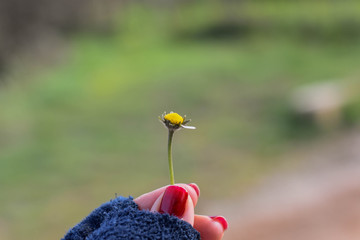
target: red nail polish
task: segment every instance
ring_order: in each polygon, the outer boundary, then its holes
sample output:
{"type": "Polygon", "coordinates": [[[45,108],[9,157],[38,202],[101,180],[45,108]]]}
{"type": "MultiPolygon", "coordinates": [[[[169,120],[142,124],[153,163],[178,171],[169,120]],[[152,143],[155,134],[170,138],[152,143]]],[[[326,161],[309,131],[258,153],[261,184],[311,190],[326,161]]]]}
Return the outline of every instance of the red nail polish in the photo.
{"type": "Polygon", "coordinates": [[[167,187],[164,193],[160,207],[159,212],[162,213],[167,213],[171,215],[174,215],[180,218],[183,216],[188,196],[188,193],[184,188],[177,186],[172,185],[172,186],[167,187]]]}
{"type": "Polygon", "coordinates": [[[224,231],[228,228],[228,224],[225,218],[221,216],[211,216],[210,218],[215,221],[219,222],[222,226],[224,230],[224,231]]]}
{"type": "Polygon", "coordinates": [[[191,186],[196,192],[198,197],[200,196],[200,191],[197,185],[193,183],[187,185],[191,186]]]}

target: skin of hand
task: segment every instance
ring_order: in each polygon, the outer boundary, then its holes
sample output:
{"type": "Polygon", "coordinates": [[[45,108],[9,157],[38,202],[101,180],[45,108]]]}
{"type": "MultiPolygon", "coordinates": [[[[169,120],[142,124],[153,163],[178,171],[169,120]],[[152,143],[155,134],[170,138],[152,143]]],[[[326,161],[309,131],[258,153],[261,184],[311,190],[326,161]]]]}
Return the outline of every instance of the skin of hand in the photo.
{"type": "Polygon", "coordinates": [[[194,211],[196,205],[200,194],[199,187],[193,183],[191,184],[178,184],[165,186],[144,194],[134,200],[141,210],[149,210],[154,212],[167,213],[174,215],[191,224],[200,234],[202,240],[221,240],[223,236],[224,232],[227,228],[227,223],[224,217],[219,216],[213,217],[201,215],[196,215],[194,211]]]}

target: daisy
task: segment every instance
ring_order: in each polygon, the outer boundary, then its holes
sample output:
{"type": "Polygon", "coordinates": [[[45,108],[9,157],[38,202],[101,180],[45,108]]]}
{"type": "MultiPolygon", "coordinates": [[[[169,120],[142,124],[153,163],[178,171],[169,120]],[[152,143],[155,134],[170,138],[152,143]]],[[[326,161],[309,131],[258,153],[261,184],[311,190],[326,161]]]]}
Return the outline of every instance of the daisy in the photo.
{"type": "Polygon", "coordinates": [[[174,182],[175,184],[173,167],[172,156],[172,143],[173,135],[175,131],[182,128],[189,129],[195,129],[195,127],[191,126],[186,126],[186,124],[191,121],[190,120],[186,120],[186,116],[183,117],[177,113],[173,112],[168,113],[167,115],[165,111],[160,118],[159,116],[159,120],[168,128],[168,158],[169,166],[170,178],[170,182],[173,186],[174,182]]]}

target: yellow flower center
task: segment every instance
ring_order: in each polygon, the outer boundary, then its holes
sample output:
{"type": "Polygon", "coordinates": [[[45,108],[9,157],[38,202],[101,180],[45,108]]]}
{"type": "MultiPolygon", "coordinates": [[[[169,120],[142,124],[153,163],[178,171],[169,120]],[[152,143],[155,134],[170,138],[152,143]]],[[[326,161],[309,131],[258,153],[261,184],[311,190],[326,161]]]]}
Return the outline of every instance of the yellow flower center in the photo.
{"type": "Polygon", "coordinates": [[[179,114],[175,113],[169,113],[164,116],[164,119],[169,121],[171,124],[175,125],[179,125],[183,123],[184,119],[179,114]]]}

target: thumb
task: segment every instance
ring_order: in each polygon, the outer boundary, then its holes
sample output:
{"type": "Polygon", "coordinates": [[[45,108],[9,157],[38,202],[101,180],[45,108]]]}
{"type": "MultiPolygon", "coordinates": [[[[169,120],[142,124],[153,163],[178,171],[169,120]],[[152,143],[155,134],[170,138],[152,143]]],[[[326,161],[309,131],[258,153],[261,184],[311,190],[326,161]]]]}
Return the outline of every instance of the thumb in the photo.
{"type": "Polygon", "coordinates": [[[193,226],[194,222],[194,204],[186,188],[176,185],[172,185],[167,187],[163,193],[157,198],[152,207],[150,211],[154,211],[162,213],[167,213],[175,216],[189,223],[193,226]]]}

